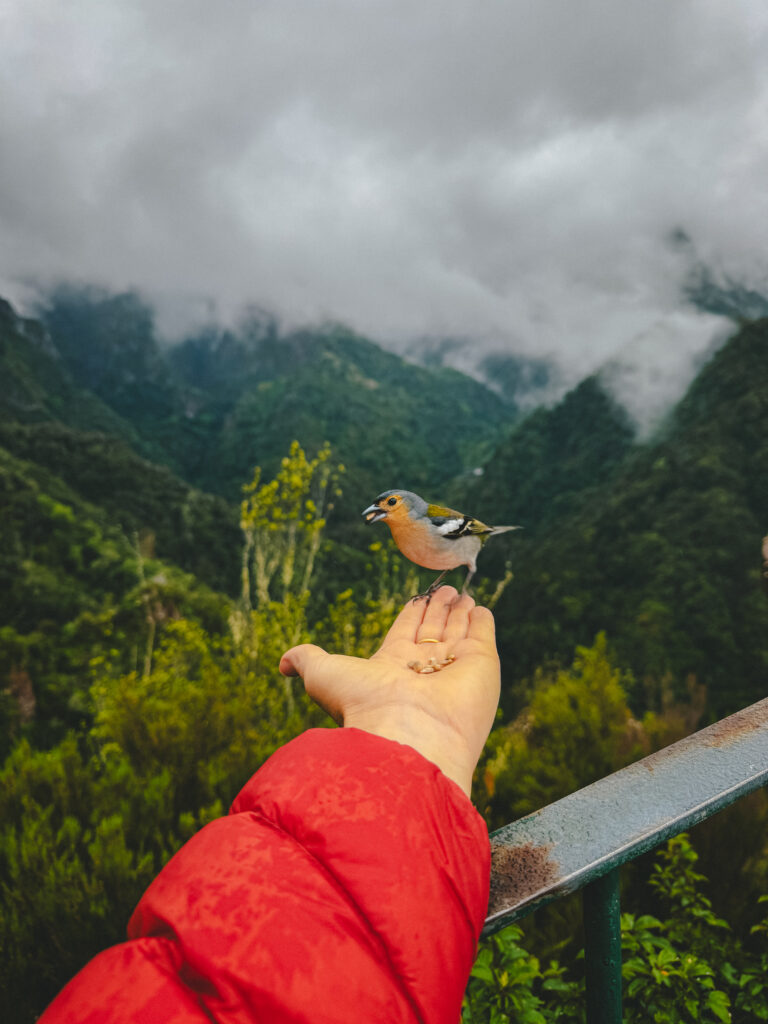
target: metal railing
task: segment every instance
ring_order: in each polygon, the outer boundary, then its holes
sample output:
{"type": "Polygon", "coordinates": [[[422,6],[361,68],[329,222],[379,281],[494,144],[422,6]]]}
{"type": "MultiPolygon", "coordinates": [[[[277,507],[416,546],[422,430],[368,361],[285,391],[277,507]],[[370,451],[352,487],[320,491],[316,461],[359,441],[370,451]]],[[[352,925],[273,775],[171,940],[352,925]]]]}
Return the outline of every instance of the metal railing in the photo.
{"type": "Polygon", "coordinates": [[[619,867],[721,810],[768,782],[768,698],[494,832],[491,837],[492,859],[491,892],[484,934],[492,933],[559,897],[583,888],[587,1024],[620,1024],[622,1017],[619,867]]]}

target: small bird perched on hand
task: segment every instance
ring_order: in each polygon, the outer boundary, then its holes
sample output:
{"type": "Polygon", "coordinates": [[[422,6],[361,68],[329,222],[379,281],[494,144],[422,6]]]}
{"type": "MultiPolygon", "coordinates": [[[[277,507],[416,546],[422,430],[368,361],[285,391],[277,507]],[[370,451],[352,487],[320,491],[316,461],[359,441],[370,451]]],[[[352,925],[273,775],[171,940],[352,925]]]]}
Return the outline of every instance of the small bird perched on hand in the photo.
{"type": "Polygon", "coordinates": [[[389,525],[394,541],[402,553],[416,564],[429,569],[442,570],[424,594],[417,595],[416,599],[425,598],[428,602],[440,585],[447,572],[465,564],[468,570],[461,593],[467,593],[469,584],[476,570],[476,559],[482,547],[491,536],[521,528],[516,526],[489,526],[474,518],[446,507],[430,504],[413,492],[395,489],[382,493],[362,514],[368,524],[383,521],[389,525]]]}

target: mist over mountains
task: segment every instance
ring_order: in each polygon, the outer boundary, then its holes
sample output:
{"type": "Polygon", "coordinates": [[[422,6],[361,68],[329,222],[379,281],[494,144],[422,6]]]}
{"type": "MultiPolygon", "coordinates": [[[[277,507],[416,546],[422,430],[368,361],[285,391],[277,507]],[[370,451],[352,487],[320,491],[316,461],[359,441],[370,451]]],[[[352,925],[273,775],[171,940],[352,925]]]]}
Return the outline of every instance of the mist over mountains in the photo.
{"type": "Polygon", "coordinates": [[[449,367],[419,367],[340,326],[283,332],[274,319],[257,312],[247,316],[233,329],[211,326],[171,346],[159,344],[151,310],[134,294],[115,295],[61,288],[42,310],[42,319],[70,375],[126,423],[126,429],[139,430],[141,451],[205,488],[237,499],[243,481],[257,462],[270,474],[294,436],[311,451],[328,439],[354,476],[350,488],[366,493],[381,490],[380,479],[398,479],[405,469],[416,487],[436,480],[449,480],[479,464],[517,412],[513,404],[449,367]]]}
{"type": "MultiPolygon", "coordinates": [[[[609,355],[600,359],[586,346],[537,353],[533,338],[519,340],[512,345],[479,335],[433,337],[423,336],[383,346],[391,351],[427,368],[448,367],[479,380],[521,412],[555,403],[589,374],[600,373],[605,386],[626,409],[641,436],[649,436],[683,394],[700,368],[727,338],[734,324],[768,315],[768,294],[708,265],[684,230],[670,232],[668,248],[685,262],[678,298],[669,309],[628,336],[617,333],[609,355]]],[[[235,317],[218,317],[216,303],[187,300],[185,313],[169,314],[168,296],[156,295],[154,300],[137,292],[117,293],[101,288],[63,283],[51,291],[34,289],[26,295],[25,307],[61,332],[60,344],[67,345],[68,320],[78,304],[89,310],[78,358],[87,362],[88,332],[96,329],[96,309],[102,309],[102,317],[114,316],[112,324],[102,321],[100,330],[115,329],[111,346],[127,348],[123,357],[155,360],[153,388],[167,386],[170,366],[160,371],[160,353],[169,348],[177,353],[168,360],[185,376],[183,365],[193,350],[209,349],[207,372],[211,382],[230,372],[233,347],[260,347],[262,363],[268,347],[298,338],[349,330],[334,322],[292,328],[274,313],[253,304],[242,307],[235,317]]],[[[115,350],[112,357],[116,366],[121,358],[115,350]]],[[[373,339],[381,347],[382,338],[373,339]]]]}
{"type": "MultiPolygon", "coordinates": [[[[545,406],[525,407],[551,380],[546,362],[516,360],[491,364],[496,390],[443,365],[416,365],[339,326],[283,333],[273,318],[256,313],[234,330],[209,328],[170,347],[158,343],[150,309],[135,295],[64,289],[50,296],[41,322],[19,317],[7,303],[2,308],[0,367],[7,385],[0,399],[0,441],[18,482],[27,475],[59,504],[86,503],[76,515],[122,533],[128,547],[151,535],[153,552],[217,590],[234,593],[237,586],[237,501],[256,464],[270,477],[295,438],[312,454],[327,440],[346,466],[341,497],[331,519],[318,600],[334,585],[364,586],[361,557],[373,537],[358,512],[382,489],[402,485],[495,522],[518,522],[526,528],[482,558],[481,572],[498,578],[509,561],[515,574],[496,613],[507,672],[507,699],[514,708],[516,685],[547,657],[560,659],[607,628],[625,663],[648,688],[640,703],[662,700],[661,685],[681,697],[690,677],[710,688],[711,707],[721,713],[755,696],[768,663],[766,615],[759,589],[759,543],[767,525],[768,320],[745,321],[718,345],[694,355],[700,368],[682,403],[672,406],[672,391],[654,409],[656,433],[639,432],[631,401],[641,402],[627,365],[609,364],[545,406]],[[618,401],[623,386],[631,400],[618,401]]],[[[7,548],[8,614],[27,607],[27,629],[35,622],[35,602],[44,600],[40,575],[30,591],[13,553],[36,547],[21,518],[17,544],[7,548]]],[[[54,594],[82,584],[56,584],[54,594]]]]}
{"type": "Polygon", "coordinates": [[[764,238],[768,20],[759,5],[719,6],[653,1],[637,11],[592,4],[586,12],[512,3],[482,10],[461,0],[449,16],[434,2],[363,10],[345,0],[322,14],[310,4],[233,5],[214,13],[199,5],[181,28],[153,3],[107,0],[78,20],[49,0],[33,7],[13,0],[0,41],[6,100],[0,119],[6,157],[0,211],[0,291],[26,312],[63,282],[98,285],[109,295],[136,293],[150,309],[157,338],[179,341],[219,332],[239,333],[249,303],[259,303],[284,337],[338,323],[412,361],[448,366],[475,377],[526,412],[557,400],[599,370],[647,437],[724,338],[734,316],[763,316],[768,277],[764,238]]]}

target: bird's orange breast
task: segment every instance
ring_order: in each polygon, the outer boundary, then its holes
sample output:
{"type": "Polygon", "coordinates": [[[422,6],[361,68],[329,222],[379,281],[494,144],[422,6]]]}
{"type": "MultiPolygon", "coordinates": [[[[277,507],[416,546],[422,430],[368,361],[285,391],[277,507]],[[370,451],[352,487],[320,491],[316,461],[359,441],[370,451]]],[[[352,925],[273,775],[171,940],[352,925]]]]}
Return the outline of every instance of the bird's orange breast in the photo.
{"type": "Polygon", "coordinates": [[[452,569],[464,564],[464,560],[456,549],[455,544],[437,535],[427,523],[412,520],[405,516],[389,515],[385,521],[389,525],[394,540],[401,552],[417,565],[434,570],[452,569]]]}

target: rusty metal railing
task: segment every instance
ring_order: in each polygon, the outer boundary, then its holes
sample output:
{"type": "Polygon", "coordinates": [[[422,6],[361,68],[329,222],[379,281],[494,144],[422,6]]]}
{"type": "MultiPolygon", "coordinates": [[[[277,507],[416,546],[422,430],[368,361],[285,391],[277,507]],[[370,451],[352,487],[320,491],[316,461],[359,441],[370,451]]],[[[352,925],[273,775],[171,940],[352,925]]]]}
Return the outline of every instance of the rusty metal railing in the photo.
{"type": "Polygon", "coordinates": [[[489,934],[568,893],[583,889],[588,1024],[621,1024],[621,960],[619,866],[721,810],[752,791],[768,783],[768,698],[739,712],[493,833],[491,891],[485,934],[489,934]]]}

